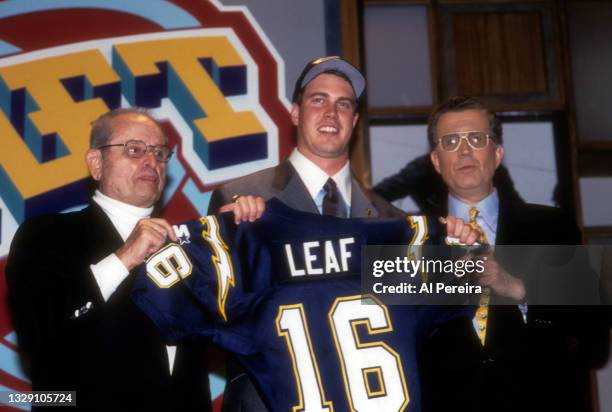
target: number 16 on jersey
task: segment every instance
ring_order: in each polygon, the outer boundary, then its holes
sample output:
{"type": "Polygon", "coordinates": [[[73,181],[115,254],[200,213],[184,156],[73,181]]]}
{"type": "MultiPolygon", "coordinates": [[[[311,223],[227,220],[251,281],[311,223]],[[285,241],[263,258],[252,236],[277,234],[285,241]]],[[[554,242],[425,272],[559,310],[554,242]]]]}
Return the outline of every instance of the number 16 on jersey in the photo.
{"type": "MultiPolygon", "coordinates": [[[[399,354],[383,341],[363,343],[357,333],[357,325],[364,325],[370,335],[383,334],[394,331],[386,307],[371,297],[357,295],[337,298],[328,313],[329,324],[334,340],[343,378],[348,403],[353,411],[380,411],[391,412],[404,410],[409,402],[408,390],[399,354]],[[377,383],[371,386],[372,381],[377,383]]],[[[291,356],[298,396],[298,404],[293,407],[293,412],[330,412],[334,410],[332,402],[327,400],[315,354],[313,350],[308,324],[302,304],[280,305],[276,322],[278,336],[284,337],[291,356]]]]}

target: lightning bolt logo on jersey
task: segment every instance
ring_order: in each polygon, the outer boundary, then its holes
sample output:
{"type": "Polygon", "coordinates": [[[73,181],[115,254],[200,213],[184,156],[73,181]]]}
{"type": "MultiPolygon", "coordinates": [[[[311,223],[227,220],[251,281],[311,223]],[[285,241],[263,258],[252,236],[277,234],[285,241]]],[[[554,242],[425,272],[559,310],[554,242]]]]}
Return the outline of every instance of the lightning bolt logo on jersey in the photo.
{"type": "Polygon", "coordinates": [[[256,383],[270,409],[274,411],[420,411],[420,392],[416,356],[419,345],[433,326],[459,314],[452,307],[386,306],[373,297],[360,295],[361,245],[420,244],[428,239],[428,231],[437,230],[437,223],[421,216],[402,219],[341,219],[298,212],[273,199],[267,203],[266,211],[260,220],[235,227],[226,216],[209,216],[187,223],[190,242],[181,245],[172,242],[150,257],[135,282],[133,298],[156,324],[164,337],[170,341],[197,336],[206,337],[225,350],[235,353],[256,383]]]}

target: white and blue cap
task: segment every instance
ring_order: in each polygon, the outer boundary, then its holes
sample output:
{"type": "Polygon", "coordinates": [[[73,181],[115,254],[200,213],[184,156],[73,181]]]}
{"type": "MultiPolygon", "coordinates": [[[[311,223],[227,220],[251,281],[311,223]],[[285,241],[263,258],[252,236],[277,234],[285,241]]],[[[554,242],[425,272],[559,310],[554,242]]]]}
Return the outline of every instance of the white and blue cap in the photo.
{"type": "Polygon", "coordinates": [[[307,84],[320,74],[329,71],[337,71],[345,75],[349,80],[354,91],[357,100],[359,99],[365,88],[366,84],[365,79],[359,70],[351,64],[338,56],[328,56],[316,59],[308,63],[304,68],[296,83],[292,98],[292,103],[297,103],[297,99],[301,91],[305,88],[307,84]]]}

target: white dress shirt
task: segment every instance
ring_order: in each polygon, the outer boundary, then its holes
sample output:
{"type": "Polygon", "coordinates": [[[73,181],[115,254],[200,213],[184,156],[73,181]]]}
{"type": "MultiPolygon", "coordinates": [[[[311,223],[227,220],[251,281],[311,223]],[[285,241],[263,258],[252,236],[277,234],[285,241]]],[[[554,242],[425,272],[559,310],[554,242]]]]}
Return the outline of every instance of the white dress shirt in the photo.
{"type": "Polygon", "coordinates": [[[333,176],[329,176],[318,166],[295,148],[291,154],[289,160],[305,185],[311,197],[314,201],[320,213],[322,213],[323,200],[325,193],[323,187],[330,177],[334,180],[344,203],[347,207],[347,215],[350,216],[351,199],[352,189],[352,181],[350,169],[350,162],[347,161],[345,165],[333,176]]]}

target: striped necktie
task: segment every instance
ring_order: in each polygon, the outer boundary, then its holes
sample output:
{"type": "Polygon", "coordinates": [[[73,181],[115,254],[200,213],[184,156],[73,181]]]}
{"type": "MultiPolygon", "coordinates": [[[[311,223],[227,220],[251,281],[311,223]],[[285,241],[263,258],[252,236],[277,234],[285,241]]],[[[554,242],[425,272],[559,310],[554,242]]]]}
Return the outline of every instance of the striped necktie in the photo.
{"type": "Polygon", "coordinates": [[[329,178],[323,187],[325,194],[323,199],[322,210],[322,215],[329,215],[341,218],[347,218],[347,211],[338,189],[336,184],[332,178],[329,178]]]}

